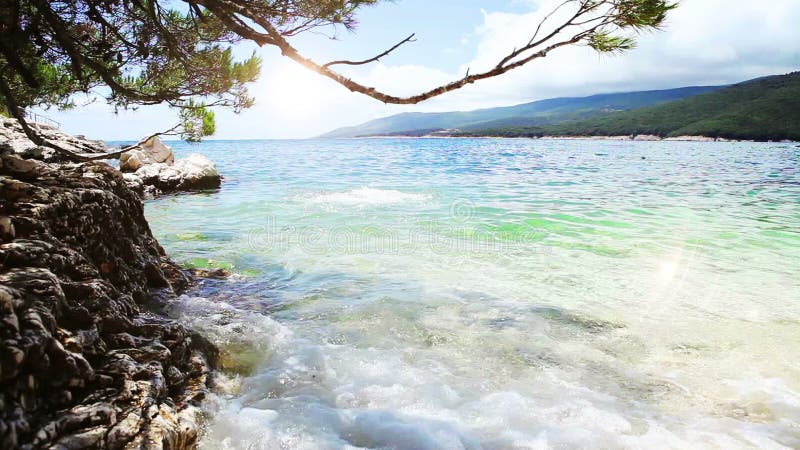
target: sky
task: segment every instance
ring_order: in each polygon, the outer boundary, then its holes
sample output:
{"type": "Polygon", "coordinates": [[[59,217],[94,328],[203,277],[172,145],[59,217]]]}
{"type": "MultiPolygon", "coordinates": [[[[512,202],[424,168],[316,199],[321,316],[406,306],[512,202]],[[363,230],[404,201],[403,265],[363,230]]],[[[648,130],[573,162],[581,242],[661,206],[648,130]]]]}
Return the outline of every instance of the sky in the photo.
{"type": "MultiPolygon", "coordinates": [[[[585,47],[562,48],[520,69],[416,105],[387,105],[346,89],[282,57],[274,47],[259,48],[249,43],[239,44],[235,52],[245,58],[254,50],[263,57],[262,76],[250,88],[257,105],[239,115],[223,110],[217,110],[217,134],[211,139],[280,139],[309,138],[336,128],[402,112],[467,110],[524,103],[547,98],[687,86],[728,84],[767,75],[782,74],[800,70],[800,11],[796,0],[682,0],[678,9],[672,12],[663,31],[643,34],[636,49],[620,55],[600,55],[585,47]]],[[[410,95],[462,77],[465,72],[487,68],[518,45],[527,41],[544,13],[551,11],[560,0],[395,0],[361,10],[357,16],[359,24],[355,32],[337,31],[335,40],[318,33],[306,33],[291,42],[306,55],[322,62],[337,59],[364,59],[380,53],[413,32],[417,39],[378,62],[346,71],[349,77],[392,94],[410,95]]],[[[158,105],[117,113],[103,102],[77,98],[82,106],[70,111],[49,110],[43,114],[61,123],[65,131],[107,141],[134,140],[177,124],[177,112],[158,105]]]]}

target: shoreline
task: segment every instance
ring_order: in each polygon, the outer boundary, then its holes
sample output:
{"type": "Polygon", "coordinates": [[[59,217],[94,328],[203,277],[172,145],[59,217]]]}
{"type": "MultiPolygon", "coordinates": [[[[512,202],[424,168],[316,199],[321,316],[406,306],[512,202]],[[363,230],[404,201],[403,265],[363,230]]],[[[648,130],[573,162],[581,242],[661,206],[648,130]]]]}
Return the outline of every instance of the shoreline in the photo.
{"type": "Polygon", "coordinates": [[[526,140],[537,140],[556,141],[560,140],[577,141],[604,141],[637,142],[693,142],[712,143],[716,142],[727,143],[771,143],[800,144],[800,141],[783,140],[779,141],[767,141],[738,139],[716,138],[701,136],[684,136],[663,138],[651,135],[623,136],[545,136],[537,137],[515,136],[503,136],[481,135],[470,136],[460,135],[435,135],[434,134],[417,136],[411,135],[384,135],[364,136],[341,138],[324,138],[333,140],[342,139],[347,140],[370,139],[493,139],[526,140]]]}
{"type": "MultiPolygon", "coordinates": [[[[152,233],[144,212],[143,200],[120,171],[103,162],[72,163],[61,161],[43,162],[46,152],[10,130],[0,142],[0,337],[0,402],[0,448],[166,448],[186,450],[196,447],[204,419],[201,403],[208,393],[219,355],[217,347],[198,332],[168,317],[162,308],[203,277],[219,275],[184,269],[171,260],[152,233]]],[[[59,132],[65,143],[82,144],[82,139],[59,132]]]]}

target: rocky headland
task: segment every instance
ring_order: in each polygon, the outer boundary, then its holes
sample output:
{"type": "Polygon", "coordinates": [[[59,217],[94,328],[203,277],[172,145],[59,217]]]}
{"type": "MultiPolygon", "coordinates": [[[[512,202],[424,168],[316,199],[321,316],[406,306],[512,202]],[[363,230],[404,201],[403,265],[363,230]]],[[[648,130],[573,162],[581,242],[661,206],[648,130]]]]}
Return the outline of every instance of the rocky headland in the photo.
{"type": "MultiPolygon", "coordinates": [[[[0,140],[0,448],[112,448],[156,448],[183,449],[195,447],[200,429],[200,402],[205,394],[218,351],[202,336],[160,314],[160,306],[193,283],[193,275],[172,262],[153,236],[145,218],[141,195],[133,190],[120,171],[103,162],[70,163],[45,161],[52,158],[44,149],[25,146],[4,122],[0,140]]],[[[61,143],[73,139],[75,148],[94,141],[52,136],[61,143]]],[[[102,151],[101,143],[94,150],[102,151]]]]}
{"type": "MultiPolygon", "coordinates": [[[[151,198],[175,193],[217,189],[221,185],[222,177],[213,162],[203,155],[194,153],[177,160],[172,148],[165,144],[155,135],[141,141],[128,151],[113,157],[119,160],[119,169],[125,173],[125,180],[132,189],[144,197],[151,198]]],[[[45,146],[39,146],[29,140],[16,120],[0,117],[0,153],[16,155],[24,159],[33,159],[49,162],[68,162],[65,158],[52,149],[45,146]]],[[[67,134],[50,125],[37,123],[32,125],[42,137],[64,149],[82,156],[101,156],[108,153],[117,153],[120,149],[107,147],[104,142],[67,134]]]]}

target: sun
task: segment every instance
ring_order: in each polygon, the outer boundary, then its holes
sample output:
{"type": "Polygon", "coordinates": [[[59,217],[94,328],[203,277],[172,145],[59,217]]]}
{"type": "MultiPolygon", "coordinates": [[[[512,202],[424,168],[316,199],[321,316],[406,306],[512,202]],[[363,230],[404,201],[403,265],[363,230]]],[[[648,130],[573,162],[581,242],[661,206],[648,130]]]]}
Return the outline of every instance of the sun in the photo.
{"type": "Polygon", "coordinates": [[[285,117],[296,119],[307,119],[315,117],[320,113],[320,106],[324,101],[323,80],[321,76],[296,64],[289,62],[282,62],[271,68],[266,68],[267,72],[264,85],[264,91],[259,98],[273,110],[277,111],[285,117]]]}

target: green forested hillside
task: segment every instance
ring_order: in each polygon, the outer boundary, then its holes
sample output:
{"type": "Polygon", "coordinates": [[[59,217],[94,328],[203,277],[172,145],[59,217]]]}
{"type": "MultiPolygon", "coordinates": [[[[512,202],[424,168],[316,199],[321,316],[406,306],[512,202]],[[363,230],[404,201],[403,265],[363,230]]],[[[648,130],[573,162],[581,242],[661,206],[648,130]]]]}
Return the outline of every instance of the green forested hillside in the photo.
{"type": "Polygon", "coordinates": [[[674,89],[594,95],[587,97],[556,98],[513,106],[483,109],[463,112],[419,113],[405,113],[373,120],[360,125],[337,129],[325,134],[322,138],[342,138],[399,134],[413,136],[444,130],[468,131],[482,129],[515,126],[537,126],[585,118],[654,105],[715,91],[723,88],[723,86],[706,86],[704,87],[685,87],[674,89]]]}
{"type": "Polygon", "coordinates": [[[663,137],[692,136],[704,136],[734,139],[771,140],[800,140],[800,71],[787,75],[767,77],[742,83],[710,93],[687,98],[660,105],[641,108],[588,119],[535,127],[495,127],[468,132],[477,135],[512,136],[539,136],[543,135],[558,136],[609,136],[651,134],[663,137]]]}

